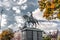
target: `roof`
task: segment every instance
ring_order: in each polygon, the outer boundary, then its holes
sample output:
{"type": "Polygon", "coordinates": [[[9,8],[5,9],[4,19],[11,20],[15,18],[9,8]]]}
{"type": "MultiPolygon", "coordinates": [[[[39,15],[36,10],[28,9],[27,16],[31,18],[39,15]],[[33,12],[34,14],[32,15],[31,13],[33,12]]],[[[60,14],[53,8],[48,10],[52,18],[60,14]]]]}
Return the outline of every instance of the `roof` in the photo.
{"type": "Polygon", "coordinates": [[[42,32],[43,31],[37,28],[32,28],[28,27],[26,28],[25,28],[21,31],[28,31],[26,30],[33,31],[38,31],[42,32]]]}

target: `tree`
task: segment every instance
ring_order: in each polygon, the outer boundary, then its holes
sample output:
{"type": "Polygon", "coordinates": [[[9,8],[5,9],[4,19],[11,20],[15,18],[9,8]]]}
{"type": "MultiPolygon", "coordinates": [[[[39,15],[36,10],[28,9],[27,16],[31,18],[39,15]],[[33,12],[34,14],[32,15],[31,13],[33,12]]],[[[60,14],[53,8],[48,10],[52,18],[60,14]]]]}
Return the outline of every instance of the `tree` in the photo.
{"type": "Polygon", "coordinates": [[[48,35],[47,37],[43,37],[43,40],[51,40],[51,39],[48,35]]]}
{"type": "Polygon", "coordinates": [[[45,9],[43,16],[45,18],[49,20],[58,18],[59,20],[60,18],[60,0],[49,0],[51,1],[47,0],[40,0],[42,1],[38,1],[40,10],[43,11],[45,9]],[[56,14],[56,17],[53,16],[56,14]]]}
{"type": "Polygon", "coordinates": [[[3,40],[10,40],[14,37],[14,33],[11,31],[7,29],[8,30],[4,30],[0,35],[0,39],[3,40]]]}

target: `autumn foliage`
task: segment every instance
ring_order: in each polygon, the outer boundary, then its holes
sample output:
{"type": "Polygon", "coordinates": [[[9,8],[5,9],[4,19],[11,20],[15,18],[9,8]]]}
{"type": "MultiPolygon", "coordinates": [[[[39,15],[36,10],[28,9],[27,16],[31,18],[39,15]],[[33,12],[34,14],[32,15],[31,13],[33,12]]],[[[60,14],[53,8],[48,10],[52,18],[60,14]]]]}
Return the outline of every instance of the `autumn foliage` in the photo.
{"type": "Polygon", "coordinates": [[[10,40],[14,37],[14,33],[9,30],[4,30],[0,35],[0,40],[10,40]]]}
{"type": "Polygon", "coordinates": [[[45,9],[43,16],[44,17],[47,19],[49,18],[54,19],[53,17],[55,11],[57,11],[57,13],[55,13],[57,15],[56,18],[60,19],[60,0],[49,0],[51,1],[47,0],[40,0],[39,2],[38,0],[40,10],[43,11],[45,9]]]}

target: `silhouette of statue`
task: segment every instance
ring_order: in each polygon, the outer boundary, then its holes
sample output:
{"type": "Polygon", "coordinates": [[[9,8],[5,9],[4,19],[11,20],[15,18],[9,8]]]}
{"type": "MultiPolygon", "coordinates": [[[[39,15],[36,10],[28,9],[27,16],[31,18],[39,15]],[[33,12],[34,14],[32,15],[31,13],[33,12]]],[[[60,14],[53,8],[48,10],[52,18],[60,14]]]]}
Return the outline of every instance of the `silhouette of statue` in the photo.
{"type": "Polygon", "coordinates": [[[36,24],[39,24],[37,18],[36,20],[33,16],[31,11],[30,13],[32,14],[30,15],[31,16],[25,15],[23,17],[29,25],[31,22],[34,26],[35,25],[36,28],[36,24]]]}

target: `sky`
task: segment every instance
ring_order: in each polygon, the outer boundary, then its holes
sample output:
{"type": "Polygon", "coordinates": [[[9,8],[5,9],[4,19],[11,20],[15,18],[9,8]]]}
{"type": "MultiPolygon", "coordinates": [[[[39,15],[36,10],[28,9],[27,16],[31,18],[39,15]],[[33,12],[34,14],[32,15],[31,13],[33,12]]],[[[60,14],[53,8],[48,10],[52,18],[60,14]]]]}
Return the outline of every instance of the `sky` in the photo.
{"type": "Polygon", "coordinates": [[[0,31],[8,28],[12,28],[15,31],[19,29],[18,27],[23,27],[24,26],[25,20],[22,18],[23,15],[29,15],[29,12],[32,12],[33,13],[33,17],[36,18],[37,20],[40,20],[40,22],[39,23],[40,25],[37,25],[37,28],[38,28],[45,31],[52,31],[52,30],[56,30],[60,28],[59,26],[60,26],[60,20],[59,19],[51,20],[50,22],[46,20],[45,18],[42,17],[43,16],[43,13],[44,11],[42,12],[40,10],[38,5],[38,0],[0,0],[0,23],[1,23],[1,28],[0,31]],[[3,10],[3,11],[2,10],[3,10]],[[2,12],[1,11],[2,11],[2,12]]]}

